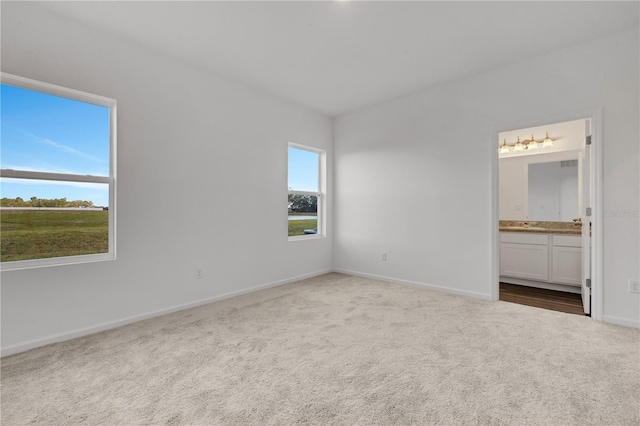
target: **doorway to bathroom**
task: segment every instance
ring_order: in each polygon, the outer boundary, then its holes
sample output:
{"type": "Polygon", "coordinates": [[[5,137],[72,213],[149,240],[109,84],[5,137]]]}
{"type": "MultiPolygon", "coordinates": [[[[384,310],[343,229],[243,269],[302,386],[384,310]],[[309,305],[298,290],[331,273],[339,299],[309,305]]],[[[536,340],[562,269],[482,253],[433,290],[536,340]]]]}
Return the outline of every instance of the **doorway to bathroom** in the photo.
{"type": "Polygon", "coordinates": [[[601,139],[595,133],[601,128],[599,110],[591,114],[557,120],[540,121],[494,129],[493,134],[497,153],[494,166],[494,185],[496,197],[494,205],[495,232],[493,244],[496,257],[492,295],[496,299],[570,313],[595,316],[599,320],[600,311],[601,281],[597,280],[597,261],[593,259],[601,251],[593,249],[600,243],[595,238],[594,213],[599,204],[597,155],[594,151],[594,142],[601,139]]]}

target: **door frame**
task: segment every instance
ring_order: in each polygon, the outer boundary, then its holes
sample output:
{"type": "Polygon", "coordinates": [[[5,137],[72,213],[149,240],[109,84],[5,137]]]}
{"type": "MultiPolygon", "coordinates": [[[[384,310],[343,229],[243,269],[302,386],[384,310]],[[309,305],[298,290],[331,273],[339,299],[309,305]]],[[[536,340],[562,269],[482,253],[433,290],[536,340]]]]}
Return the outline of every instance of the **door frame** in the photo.
{"type": "Polygon", "coordinates": [[[591,119],[592,127],[592,185],[591,189],[592,203],[592,214],[591,291],[591,318],[602,322],[603,309],[603,176],[603,107],[599,107],[590,109],[544,116],[537,118],[508,123],[491,127],[491,145],[492,149],[491,164],[491,196],[491,247],[492,255],[491,278],[491,301],[499,301],[499,156],[499,133],[514,130],[582,119],[591,119]]]}

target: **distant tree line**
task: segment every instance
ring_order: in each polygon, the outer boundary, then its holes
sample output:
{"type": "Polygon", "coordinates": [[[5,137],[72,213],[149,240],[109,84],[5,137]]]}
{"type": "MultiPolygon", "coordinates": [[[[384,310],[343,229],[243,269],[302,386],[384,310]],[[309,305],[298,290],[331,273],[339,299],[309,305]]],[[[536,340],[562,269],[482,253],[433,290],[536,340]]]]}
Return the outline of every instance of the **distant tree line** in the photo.
{"type": "Polygon", "coordinates": [[[69,201],[65,198],[49,199],[40,199],[34,196],[27,200],[25,200],[20,197],[13,199],[5,197],[0,199],[0,207],[47,207],[51,208],[54,207],[58,208],[73,207],[83,207],[90,208],[94,207],[93,202],[89,201],[79,200],[69,201]]]}
{"type": "Polygon", "coordinates": [[[288,207],[290,212],[313,213],[317,212],[317,197],[309,195],[300,195],[288,194],[288,207]]]}

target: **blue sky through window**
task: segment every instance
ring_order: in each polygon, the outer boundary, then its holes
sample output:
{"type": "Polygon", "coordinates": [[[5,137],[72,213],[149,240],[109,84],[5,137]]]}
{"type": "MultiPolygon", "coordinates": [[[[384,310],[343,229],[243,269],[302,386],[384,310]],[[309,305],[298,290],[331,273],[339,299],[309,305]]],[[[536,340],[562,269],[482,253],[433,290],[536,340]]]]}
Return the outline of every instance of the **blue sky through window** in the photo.
{"type": "MultiPolygon", "coordinates": [[[[0,142],[0,167],[6,169],[100,176],[109,176],[110,118],[110,108],[7,85],[1,84],[0,115],[1,119],[0,142]]],[[[13,198],[20,197],[27,200],[34,196],[42,199],[61,198],[65,197],[69,200],[84,200],[91,201],[97,206],[108,206],[108,185],[98,184],[84,184],[68,182],[44,182],[36,180],[8,179],[0,179],[0,193],[2,197],[13,198]]]]}
{"type": "Polygon", "coordinates": [[[318,178],[319,154],[317,153],[305,150],[289,147],[288,150],[288,188],[293,190],[318,192],[318,178]]]}

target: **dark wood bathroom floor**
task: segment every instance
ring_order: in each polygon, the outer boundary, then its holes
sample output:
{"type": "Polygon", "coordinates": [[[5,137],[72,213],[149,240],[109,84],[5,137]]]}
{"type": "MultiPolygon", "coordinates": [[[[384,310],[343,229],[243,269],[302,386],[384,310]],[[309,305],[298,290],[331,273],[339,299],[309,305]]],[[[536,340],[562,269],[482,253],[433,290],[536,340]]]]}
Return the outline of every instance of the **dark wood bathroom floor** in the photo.
{"type": "Polygon", "coordinates": [[[542,308],[557,311],[573,314],[584,315],[584,311],[580,294],[576,294],[557,291],[504,283],[500,283],[500,288],[499,299],[504,301],[542,308]]]}

